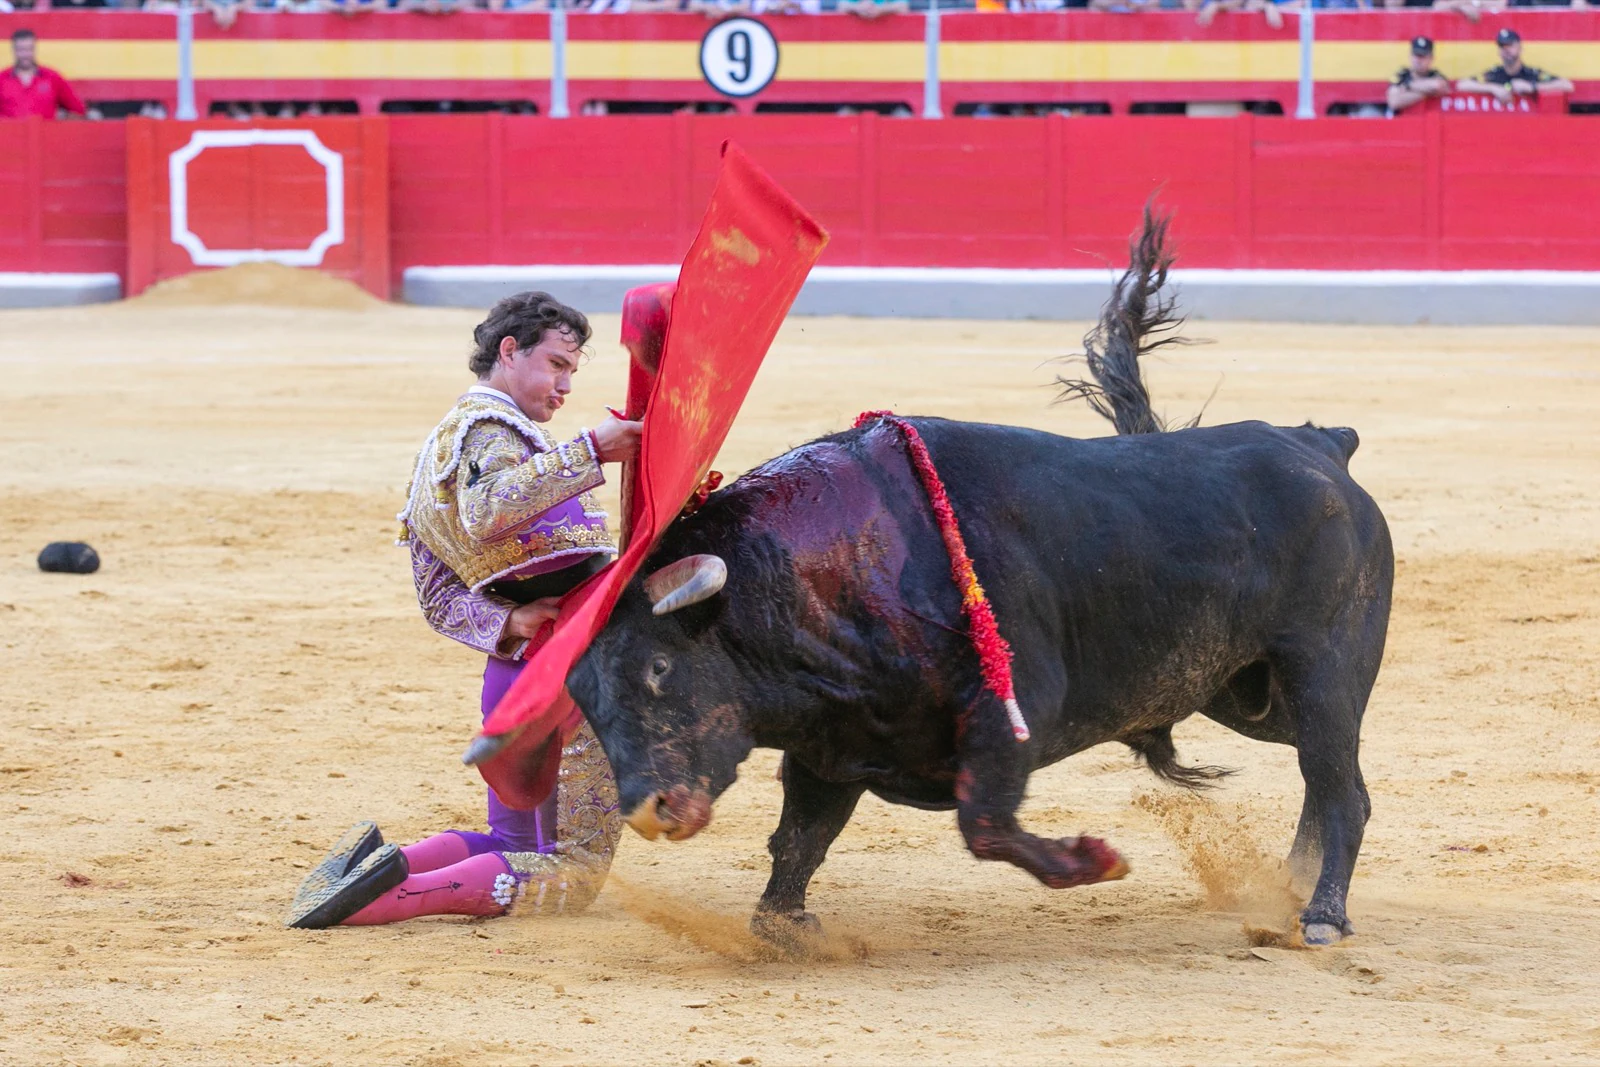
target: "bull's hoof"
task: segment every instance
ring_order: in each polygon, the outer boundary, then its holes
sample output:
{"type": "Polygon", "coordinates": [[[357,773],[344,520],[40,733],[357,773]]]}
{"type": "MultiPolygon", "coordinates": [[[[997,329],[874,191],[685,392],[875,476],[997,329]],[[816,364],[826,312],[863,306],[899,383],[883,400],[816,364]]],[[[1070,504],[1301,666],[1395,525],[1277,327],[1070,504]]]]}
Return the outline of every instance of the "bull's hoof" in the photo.
{"type": "Polygon", "coordinates": [[[750,922],[750,931],[755,936],[791,958],[802,959],[815,956],[826,941],[820,920],[814,915],[804,911],[779,912],[757,909],[750,922]]]}
{"type": "Polygon", "coordinates": [[[1336,924],[1321,922],[1310,922],[1303,925],[1303,940],[1309,946],[1328,946],[1337,944],[1345,938],[1354,934],[1353,928],[1347,922],[1342,927],[1336,924]]]}
{"type": "Polygon", "coordinates": [[[1130,866],[1116,850],[1100,839],[1085,836],[1047,842],[1042,870],[1035,873],[1049,888],[1067,888],[1123,879],[1130,871],[1130,866]]]}

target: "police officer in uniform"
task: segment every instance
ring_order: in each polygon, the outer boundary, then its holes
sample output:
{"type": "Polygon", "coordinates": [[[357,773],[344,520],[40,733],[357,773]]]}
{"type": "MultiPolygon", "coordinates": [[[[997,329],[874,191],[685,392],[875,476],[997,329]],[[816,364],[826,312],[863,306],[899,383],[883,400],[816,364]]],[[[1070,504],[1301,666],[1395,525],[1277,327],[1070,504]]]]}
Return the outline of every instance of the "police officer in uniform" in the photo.
{"type": "Polygon", "coordinates": [[[1434,68],[1434,42],[1428,36],[1418,36],[1411,39],[1409,64],[1400,70],[1387,90],[1387,103],[1391,113],[1398,113],[1429,99],[1449,93],[1451,88],[1449,80],[1434,68]]]}
{"type": "Polygon", "coordinates": [[[1522,40],[1515,30],[1504,28],[1498,32],[1496,43],[1500,52],[1501,64],[1487,71],[1479,77],[1462,79],[1456,86],[1460,92],[1492,95],[1503,104],[1511,104],[1517,96],[1535,96],[1542,92],[1571,93],[1574,87],[1572,81],[1524,64],[1521,59],[1522,40]]]}

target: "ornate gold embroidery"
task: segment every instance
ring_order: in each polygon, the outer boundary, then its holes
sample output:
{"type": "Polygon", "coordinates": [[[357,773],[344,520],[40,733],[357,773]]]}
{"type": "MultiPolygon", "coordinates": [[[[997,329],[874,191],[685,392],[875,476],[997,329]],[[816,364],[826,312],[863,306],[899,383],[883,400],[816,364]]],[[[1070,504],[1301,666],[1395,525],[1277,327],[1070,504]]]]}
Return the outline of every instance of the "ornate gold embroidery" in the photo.
{"type": "Polygon", "coordinates": [[[558,840],[604,857],[608,865],[623,825],[614,775],[602,747],[588,723],[584,721],[578,732],[564,750],[558,781],[558,840]]]}
{"type": "Polygon", "coordinates": [[[587,492],[603,482],[602,471],[585,437],[557,446],[542,429],[502,401],[482,394],[467,393],[444,419],[420,452],[402,515],[401,541],[418,538],[474,592],[531,561],[563,555],[616,550],[601,512],[592,506],[587,492]],[[538,516],[574,497],[581,497],[570,518],[539,523],[538,516]]]}
{"type": "Polygon", "coordinates": [[[467,534],[478,542],[488,543],[516,532],[538,516],[603,482],[602,470],[585,443],[567,443],[545,452],[533,452],[526,437],[498,422],[482,421],[471,427],[463,442],[462,461],[471,465],[472,475],[463,481],[459,469],[456,476],[460,521],[467,534]]]}
{"type": "Polygon", "coordinates": [[[615,781],[603,750],[586,722],[563,752],[557,787],[557,835],[561,851],[553,854],[529,853],[504,853],[507,864],[526,883],[514,911],[519,914],[549,914],[576,913],[587,907],[602,890],[622,827],[615,781]]]}
{"type": "Polygon", "coordinates": [[[540,532],[530,535],[526,543],[528,551],[536,557],[551,556],[569,552],[575,549],[596,549],[615,550],[615,543],[604,525],[588,526],[573,524],[550,534],[540,532]]]}

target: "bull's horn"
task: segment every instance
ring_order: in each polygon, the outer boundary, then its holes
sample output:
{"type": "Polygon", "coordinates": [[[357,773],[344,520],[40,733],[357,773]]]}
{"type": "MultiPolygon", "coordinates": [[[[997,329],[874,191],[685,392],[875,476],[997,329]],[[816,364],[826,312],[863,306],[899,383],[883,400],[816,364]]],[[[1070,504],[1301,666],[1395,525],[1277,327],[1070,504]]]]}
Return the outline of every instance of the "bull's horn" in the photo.
{"type": "Polygon", "coordinates": [[[481,734],[475,737],[461,757],[462,763],[469,766],[477,765],[488,761],[501,752],[516,737],[516,731],[496,735],[481,734]]]}
{"type": "Polygon", "coordinates": [[[652,604],[653,614],[659,616],[705,600],[718,593],[727,581],[727,568],[725,562],[717,555],[701,554],[684,558],[659,569],[644,580],[644,589],[652,604]]]}

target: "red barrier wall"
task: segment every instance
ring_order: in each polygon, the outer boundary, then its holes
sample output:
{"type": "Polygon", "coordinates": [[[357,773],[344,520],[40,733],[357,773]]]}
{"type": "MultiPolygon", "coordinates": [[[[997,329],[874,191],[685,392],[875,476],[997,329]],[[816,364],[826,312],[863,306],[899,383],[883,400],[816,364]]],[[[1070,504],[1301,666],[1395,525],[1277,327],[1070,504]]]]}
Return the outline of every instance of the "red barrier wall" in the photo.
{"type": "MultiPolygon", "coordinates": [[[[825,264],[899,266],[1097,267],[1120,262],[1140,207],[1152,192],[1177,212],[1176,233],[1184,266],[1332,269],[1600,268],[1600,121],[1567,116],[1434,114],[1387,121],[1053,117],[929,122],[862,117],[673,115],[557,120],[501,116],[414,116],[264,124],[269,129],[312,129],[346,155],[346,243],[329,248],[326,266],[381,292],[409,265],[676,263],[687,249],[716,173],[719,143],[733,137],[833,232],[825,264]]],[[[169,157],[195,128],[246,131],[240,123],[28,123],[0,123],[0,271],[128,270],[128,291],[192,265],[171,241],[166,178],[169,157]],[[135,205],[132,245],[123,205],[135,205]]],[[[278,248],[303,243],[324,207],[321,175],[304,160],[207,156],[196,157],[194,174],[218,195],[193,197],[194,223],[211,247],[278,248]]]]}
{"type": "Polygon", "coordinates": [[[58,123],[31,119],[0,122],[0,271],[120,272],[125,264],[126,232],[123,129],[116,124],[58,123]]]}
{"type": "Polygon", "coordinates": [[[392,120],[394,264],[674,263],[682,257],[714,176],[719,142],[733,137],[831,230],[828,265],[1094,267],[1121,261],[1141,204],[1153,192],[1177,212],[1176,233],[1184,266],[1331,269],[1600,268],[1600,213],[1591,208],[1600,180],[1600,122],[1562,116],[1432,114],[1383,122],[1257,118],[1210,120],[1152,117],[918,121],[857,117],[677,115],[665,118],[396,117],[392,120]]]}

